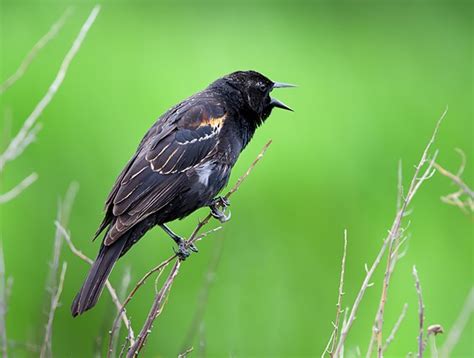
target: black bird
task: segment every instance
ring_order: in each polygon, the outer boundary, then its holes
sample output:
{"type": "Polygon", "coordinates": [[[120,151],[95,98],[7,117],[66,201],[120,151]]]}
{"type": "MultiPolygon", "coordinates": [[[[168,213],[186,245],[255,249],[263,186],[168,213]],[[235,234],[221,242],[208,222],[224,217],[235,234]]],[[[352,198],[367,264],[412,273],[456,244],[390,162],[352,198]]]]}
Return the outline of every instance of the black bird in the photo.
{"type": "Polygon", "coordinates": [[[250,141],[255,131],[266,119],[274,107],[291,110],[288,106],[269,96],[274,88],[289,87],[293,85],[274,82],[256,71],[237,71],[215,81],[205,89],[173,107],[160,117],[144,136],[136,152],[118,177],[106,201],[105,216],[96,233],[94,239],[105,229],[105,234],[97,257],[80,291],[74,299],[71,310],[74,317],[95,306],[106,281],[116,261],[122,256],[151,228],[158,225],[178,244],[180,259],[185,259],[189,254],[184,245],[184,240],[169,229],[164,223],[185,217],[201,207],[209,206],[214,217],[224,222],[229,218],[218,207],[229,205],[222,197],[216,197],[227,183],[232,169],[242,151],[250,141]]]}

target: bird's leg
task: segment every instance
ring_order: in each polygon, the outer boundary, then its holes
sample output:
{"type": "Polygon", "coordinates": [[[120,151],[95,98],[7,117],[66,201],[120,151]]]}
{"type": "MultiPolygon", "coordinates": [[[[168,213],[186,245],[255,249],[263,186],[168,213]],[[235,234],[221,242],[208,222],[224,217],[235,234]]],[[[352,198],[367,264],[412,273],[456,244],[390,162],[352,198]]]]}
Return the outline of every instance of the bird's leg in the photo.
{"type": "Polygon", "coordinates": [[[209,206],[211,210],[211,215],[222,223],[226,222],[226,221],[230,220],[231,216],[230,210],[226,216],[225,212],[226,210],[230,205],[230,203],[228,199],[224,197],[220,196],[218,197],[213,199],[209,205],[209,206]],[[223,210],[220,210],[219,207],[223,207],[223,210]]]}
{"type": "MultiPolygon", "coordinates": [[[[190,254],[186,246],[186,240],[174,233],[169,227],[164,224],[160,224],[159,226],[173,239],[178,246],[178,250],[174,250],[175,252],[181,260],[185,260],[190,254]]],[[[193,244],[192,243],[189,247],[190,250],[194,252],[198,252],[198,251],[197,247],[193,244]]]]}

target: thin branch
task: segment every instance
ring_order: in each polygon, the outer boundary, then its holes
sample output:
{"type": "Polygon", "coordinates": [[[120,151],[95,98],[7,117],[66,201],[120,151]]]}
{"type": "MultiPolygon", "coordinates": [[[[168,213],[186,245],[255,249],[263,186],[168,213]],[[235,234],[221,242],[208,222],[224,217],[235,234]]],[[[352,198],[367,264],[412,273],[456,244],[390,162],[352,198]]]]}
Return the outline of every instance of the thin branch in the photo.
{"type": "Polygon", "coordinates": [[[392,330],[383,347],[382,352],[385,352],[391,343],[394,339],[398,330],[399,330],[400,326],[406,315],[407,307],[408,309],[408,305],[406,302],[404,305],[401,313],[392,330]]]}
{"type": "MultiPolygon", "coordinates": [[[[182,261],[177,259],[160,291],[156,295],[153,304],[145,322],[137,338],[137,341],[132,345],[127,353],[128,358],[136,356],[141,351],[152,328],[154,321],[160,314],[166,301],[166,298],[177,275],[182,261]]],[[[270,140],[263,148],[259,154],[247,170],[237,181],[225,196],[228,200],[232,194],[236,192],[258,163],[263,157],[265,153],[272,141],[270,140]]],[[[146,274],[138,283],[129,295],[120,312],[122,312],[126,305],[130,300],[138,289],[142,286],[145,281],[153,272],[160,271],[172,261],[176,259],[177,255],[175,254],[156,267],[146,274]]],[[[189,248],[194,242],[198,241],[200,231],[209,221],[213,217],[209,213],[204,220],[200,221],[192,233],[190,237],[186,240],[185,247],[189,248]]],[[[112,334],[116,329],[116,319],[111,330],[112,334]]],[[[109,345],[108,354],[110,354],[110,340],[109,345]]]]}
{"type": "Polygon", "coordinates": [[[333,354],[334,348],[336,346],[338,337],[339,323],[340,315],[343,311],[341,310],[342,304],[342,298],[344,294],[343,290],[344,284],[344,278],[346,258],[347,248],[347,230],[344,230],[344,239],[343,254],[342,258],[340,280],[338,294],[338,298],[336,306],[336,316],[335,320],[333,324],[333,331],[326,347],[322,355],[323,358],[327,352],[332,358],[333,354]]]}
{"type": "Polygon", "coordinates": [[[435,154],[433,159],[428,160],[428,154],[435,139],[441,122],[447,113],[447,107],[437,122],[432,135],[422,154],[420,161],[416,167],[406,196],[400,209],[396,215],[388,235],[385,239],[380,250],[371,267],[367,272],[356,298],[346,324],[342,326],[341,333],[341,337],[334,353],[334,357],[339,357],[347,335],[355,319],[361,301],[364,296],[366,291],[370,284],[373,274],[384,256],[386,250],[389,248],[389,253],[387,257],[387,268],[385,272],[383,288],[379,308],[376,317],[376,325],[373,326],[377,328],[372,336],[377,335],[378,340],[379,351],[381,351],[382,343],[382,332],[383,316],[389,282],[393,266],[392,261],[393,255],[393,247],[396,247],[395,241],[399,236],[402,220],[406,215],[407,209],[413,198],[422,184],[431,177],[435,154]],[[421,170],[426,164],[426,168],[420,178],[419,177],[421,170]]]}
{"type": "Polygon", "coordinates": [[[418,308],[419,322],[418,345],[418,352],[417,357],[422,358],[424,350],[424,338],[423,340],[424,332],[424,306],[421,286],[417,271],[415,266],[413,266],[413,274],[415,281],[415,287],[417,292],[418,298],[418,308]]]}
{"type": "Polygon", "coordinates": [[[56,292],[54,294],[51,304],[49,312],[48,317],[43,343],[40,354],[41,358],[47,357],[52,357],[52,338],[51,340],[52,332],[52,328],[55,312],[59,305],[59,300],[62,292],[66,271],[68,263],[64,262],[61,271],[59,281],[56,292]]]}
{"type": "Polygon", "coordinates": [[[21,129],[8,145],[4,153],[0,155],[0,172],[2,171],[6,163],[14,159],[22,152],[25,147],[24,143],[29,140],[31,132],[32,131],[39,117],[52,100],[63,82],[71,62],[80,48],[82,43],[95,20],[100,10],[100,6],[96,5],[93,9],[65,57],[54,80],[50,86],[47,92],[23,124],[21,129]]]}
{"type": "Polygon", "coordinates": [[[441,197],[441,200],[447,204],[456,206],[460,208],[464,213],[474,212],[474,191],[460,178],[464,170],[466,162],[466,158],[464,152],[458,148],[457,151],[461,156],[461,163],[456,175],[444,168],[438,163],[434,163],[434,167],[443,175],[450,179],[459,189],[455,192],[441,197]],[[462,197],[465,196],[466,198],[462,197]]]}
{"type": "MultiPolygon", "coordinates": [[[[128,332],[128,339],[133,343],[135,339],[134,334],[130,321],[127,316],[125,312],[121,311],[122,305],[115,290],[108,279],[106,282],[106,287],[111,297],[113,302],[117,308],[120,313],[117,317],[121,318],[128,332]]],[[[70,249],[73,254],[90,265],[92,265],[94,261],[84,254],[83,252],[76,248],[71,239],[71,237],[64,227],[62,227],[60,223],[56,221],[55,223],[57,228],[62,232],[64,238],[70,249]]]]}
{"type": "Polygon", "coordinates": [[[26,189],[38,179],[38,174],[34,172],[25,178],[13,188],[7,192],[2,194],[0,194],[0,204],[3,204],[12,200],[22,193],[25,189],[26,189]]]}
{"type": "Polygon", "coordinates": [[[182,352],[183,353],[178,354],[178,358],[186,358],[188,354],[192,352],[193,351],[193,347],[190,347],[188,348],[182,352]]]}
{"type": "Polygon", "coordinates": [[[68,8],[57,21],[53,24],[49,30],[33,47],[24,59],[16,71],[5,81],[0,85],[0,95],[2,94],[18,80],[22,77],[32,62],[40,51],[58,34],[60,30],[63,26],[66,20],[72,12],[72,8],[68,8]]]}
{"type": "Polygon", "coordinates": [[[461,190],[473,200],[474,200],[474,191],[471,189],[469,187],[460,177],[450,172],[444,168],[439,164],[435,162],[434,166],[440,173],[441,174],[447,177],[453,181],[461,190]]]}
{"type": "Polygon", "coordinates": [[[474,287],[471,287],[470,291],[466,299],[459,315],[452,327],[449,331],[446,339],[440,351],[441,352],[440,357],[450,357],[454,348],[457,344],[466,326],[474,312],[474,287]]]}
{"type": "Polygon", "coordinates": [[[177,275],[182,262],[181,260],[176,260],[172,268],[168,277],[160,290],[156,296],[150,311],[144,324],[140,332],[134,345],[130,349],[127,353],[127,358],[136,357],[139,353],[145,344],[147,338],[153,327],[153,322],[160,314],[162,310],[168,294],[177,275]]]}

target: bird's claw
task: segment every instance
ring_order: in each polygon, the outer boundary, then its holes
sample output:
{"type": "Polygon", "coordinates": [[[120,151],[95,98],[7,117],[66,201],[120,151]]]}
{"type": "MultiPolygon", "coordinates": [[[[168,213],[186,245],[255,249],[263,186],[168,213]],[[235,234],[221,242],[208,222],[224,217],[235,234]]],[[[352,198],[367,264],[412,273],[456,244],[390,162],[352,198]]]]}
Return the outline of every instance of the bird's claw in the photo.
{"type": "Polygon", "coordinates": [[[225,209],[223,210],[219,210],[216,206],[212,206],[210,207],[211,211],[211,215],[215,218],[221,222],[219,223],[224,223],[230,220],[231,216],[231,212],[229,211],[227,215],[225,213],[225,209]]]}
{"type": "Polygon", "coordinates": [[[230,202],[229,201],[226,197],[221,196],[212,200],[211,204],[209,206],[211,210],[211,215],[222,223],[223,223],[227,222],[231,217],[231,213],[229,212],[226,216],[225,210],[230,206],[230,202]],[[223,208],[223,210],[220,210],[219,206],[223,208]]]}
{"type": "Polygon", "coordinates": [[[174,247],[173,249],[174,253],[178,256],[179,260],[184,261],[190,256],[190,254],[189,250],[190,250],[197,253],[198,251],[197,247],[192,243],[187,247],[186,244],[186,240],[182,239],[178,244],[178,249],[177,251],[174,247]]]}

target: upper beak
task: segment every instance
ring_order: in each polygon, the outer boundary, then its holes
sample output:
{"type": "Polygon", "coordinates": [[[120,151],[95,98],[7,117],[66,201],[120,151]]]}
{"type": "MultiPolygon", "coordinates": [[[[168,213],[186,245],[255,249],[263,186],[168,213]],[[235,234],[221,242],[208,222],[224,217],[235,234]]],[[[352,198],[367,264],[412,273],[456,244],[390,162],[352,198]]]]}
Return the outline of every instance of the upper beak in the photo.
{"type": "Polygon", "coordinates": [[[292,84],[280,82],[274,82],[273,87],[274,88],[282,88],[297,87],[297,86],[292,84]]]}
{"type": "MultiPolygon", "coordinates": [[[[282,102],[274,98],[271,98],[271,102],[270,103],[273,107],[277,107],[283,109],[291,111],[294,111],[291,108],[282,102]]],[[[278,82],[274,82],[272,89],[279,88],[285,88],[296,87],[296,85],[286,83],[278,82]]]]}

